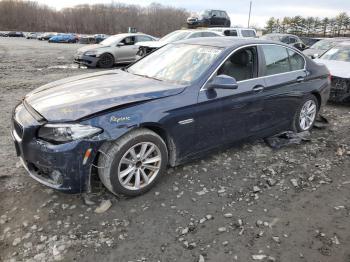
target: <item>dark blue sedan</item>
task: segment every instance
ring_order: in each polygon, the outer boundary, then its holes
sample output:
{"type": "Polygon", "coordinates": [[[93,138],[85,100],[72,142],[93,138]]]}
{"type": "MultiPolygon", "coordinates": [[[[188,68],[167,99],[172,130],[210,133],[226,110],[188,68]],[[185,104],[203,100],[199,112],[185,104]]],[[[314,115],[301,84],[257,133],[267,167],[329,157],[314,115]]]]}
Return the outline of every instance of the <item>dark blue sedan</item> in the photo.
{"type": "Polygon", "coordinates": [[[72,34],[58,34],[56,35],[51,37],[48,41],[50,43],[74,43],[78,42],[78,39],[76,35],[72,34]]]}
{"type": "Polygon", "coordinates": [[[294,48],[281,43],[251,39],[247,40],[227,37],[191,39],[166,45],[123,70],[112,70],[72,77],[47,84],[29,93],[14,110],[12,133],[17,153],[30,176],[43,184],[62,191],[74,193],[90,190],[90,175],[96,171],[105,186],[112,192],[133,196],[142,194],[155,185],[164,173],[167,166],[175,166],[203,155],[216,148],[233,144],[244,139],[263,138],[287,130],[303,131],[310,130],[320,109],[327,101],[330,91],[329,72],[325,66],[318,65],[294,48]]]}

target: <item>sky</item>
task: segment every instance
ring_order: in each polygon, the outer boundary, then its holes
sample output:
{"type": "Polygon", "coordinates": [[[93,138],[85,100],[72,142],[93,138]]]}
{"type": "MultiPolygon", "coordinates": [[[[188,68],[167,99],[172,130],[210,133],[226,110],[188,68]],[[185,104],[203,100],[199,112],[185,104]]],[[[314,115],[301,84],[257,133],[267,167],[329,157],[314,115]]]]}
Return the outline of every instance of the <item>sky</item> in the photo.
{"type": "MultiPolygon", "coordinates": [[[[281,18],[285,16],[291,16],[300,15],[305,17],[310,16],[329,17],[333,17],[342,12],[347,12],[350,16],[350,0],[266,0],[252,0],[252,8],[251,25],[255,25],[259,27],[264,27],[266,22],[269,17],[281,18]]],[[[234,25],[246,26],[248,20],[249,4],[250,0],[166,0],[113,0],[113,3],[137,4],[136,5],[146,6],[154,2],[169,6],[184,8],[190,12],[197,13],[207,9],[219,9],[226,10],[231,19],[231,23],[234,25]]],[[[111,3],[111,0],[36,0],[37,2],[45,4],[58,10],[65,7],[72,7],[79,4],[111,3]]]]}

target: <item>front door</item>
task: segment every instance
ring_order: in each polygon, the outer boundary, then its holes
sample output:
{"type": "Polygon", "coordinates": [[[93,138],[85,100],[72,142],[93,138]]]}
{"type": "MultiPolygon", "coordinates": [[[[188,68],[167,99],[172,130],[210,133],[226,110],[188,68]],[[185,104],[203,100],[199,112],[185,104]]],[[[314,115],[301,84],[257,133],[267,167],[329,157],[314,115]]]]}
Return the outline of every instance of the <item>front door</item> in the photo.
{"type": "Polygon", "coordinates": [[[128,36],[130,37],[125,37],[124,39],[120,41],[120,44],[117,44],[115,52],[116,61],[120,63],[123,62],[127,62],[134,61],[135,59],[136,54],[138,50],[138,46],[135,45],[135,36],[128,36]]]}
{"type": "Polygon", "coordinates": [[[263,105],[261,97],[264,87],[264,79],[257,78],[258,74],[257,46],[251,46],[237,51],[226,59],[223,65],[219,68],[214,76],[219,75],[227,75],[235,78],[238,83],[238,88],[234,90],[230,89],[213,89],[209,88],[211,80],[209,80],[206,86],[199,92],[198,101],[195,114],[197,119],[196,124],[197,142],[198,150],[215,147],[223,143],[234,142],[252,135],[260,128],[260,120],[259,116],[263,105]]]}

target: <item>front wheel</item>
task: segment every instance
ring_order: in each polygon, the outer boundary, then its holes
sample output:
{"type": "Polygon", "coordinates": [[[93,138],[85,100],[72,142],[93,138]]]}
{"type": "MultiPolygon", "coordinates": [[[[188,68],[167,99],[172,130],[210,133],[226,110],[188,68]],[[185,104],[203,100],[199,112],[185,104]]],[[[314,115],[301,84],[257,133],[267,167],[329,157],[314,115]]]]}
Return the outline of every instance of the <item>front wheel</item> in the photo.
{"type": "Polygon", "coordinates": [[[98,163],[99,167],[99,177],[103,184],[114,194],[123,194],[129,196],[135,196],[143,194],[152,188],[157,182],[165,171],[168,161],[168,153],[166,145],[162,138],[151,130],[145,129],[137,129],[125,135],[110,145],[106,145],[100,150],[105,152],[101,153],[98,163]]]}
{"type": "Polygon", "coordinates": [[[111,54],[105,53],[107,54],[102,54],[100,57],[99,61],[98,62],[98,66],[101,68],[111,68],[114,64],[114,58],[111,54]]]}
{"type": "Polygon", "coordinates": [[[313,126],[315,122],[317,114],[319,110],[319,104],[317,99],[314,95],[310,95],[306,97],[305,97],[300,104],[296,112],[294,119],[294,126],[297,132],[307,131],[311,129],[313,126]]]}

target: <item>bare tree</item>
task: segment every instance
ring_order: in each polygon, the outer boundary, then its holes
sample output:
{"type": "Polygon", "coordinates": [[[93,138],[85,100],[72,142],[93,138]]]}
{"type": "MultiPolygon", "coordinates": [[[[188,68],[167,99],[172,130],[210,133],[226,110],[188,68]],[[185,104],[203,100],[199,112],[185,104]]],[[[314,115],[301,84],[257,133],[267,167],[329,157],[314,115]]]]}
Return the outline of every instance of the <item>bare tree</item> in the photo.
{"type": "Polygon", "coordinates": [[[157,36],[161,36],[184,26],[189,13],[184,9],[165,6],[158,4],[152,4],[146,7],[142,7],[137,5],[130,5],[114,2],[109,4],[79,5],[72,8],[66,8],[59,11],[54,10],[45,5],[40,5],[34,1],[12,0],[2,0],[0,3],[0,31],[11,30],[45,32],[50,31],[80,33],[97,33],[114,34],[127,31],[129,27],[134,27],[139,31],[157,36]]]}

